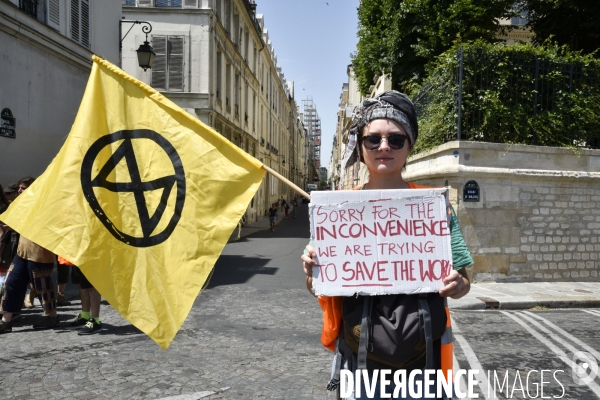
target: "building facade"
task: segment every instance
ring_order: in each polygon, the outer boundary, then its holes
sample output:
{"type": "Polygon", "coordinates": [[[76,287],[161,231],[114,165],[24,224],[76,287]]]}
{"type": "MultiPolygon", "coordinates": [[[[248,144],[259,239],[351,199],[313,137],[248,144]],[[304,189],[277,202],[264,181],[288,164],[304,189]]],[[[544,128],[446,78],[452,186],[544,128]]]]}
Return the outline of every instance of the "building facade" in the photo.
{"type": "Polygon", "coordinates": [[[12,183],[25,176],[38,176],[43,172],[58,152],[70,130],[82,98],[92,65],[91,56],[96,54],[114,63],[119,63],[119,22],[121,18],[121,5],[117,2],[93,2],[89,0],[0,0],[0,90],[0,110],[2,114],[2,133],[0,137],[0,184],[5,185],[12,183]]]}
{"type": "MultiPolygon", "coordinates": [[[[126,20],[148,21],[153,26],[148,39],[157,54],[152,68],[144,71],[138,67],[135,51],[147,36],[141,31],[129,35],[123,40],[122,69],[149,84],[236,145],[300,187],[305,187],[306,169],[304,164],[306,135],[294,97],[294,83],[287,81],[280,67],[262,15],[256,13],[256,4],[249,0],[123,0],[123,15],[126,20]]],[[[268,173],[245,215],[246,222],[252,222],[265,215],[271,203],[283,196],[288,199],[294,194],[291,189],[268,173]]]]}

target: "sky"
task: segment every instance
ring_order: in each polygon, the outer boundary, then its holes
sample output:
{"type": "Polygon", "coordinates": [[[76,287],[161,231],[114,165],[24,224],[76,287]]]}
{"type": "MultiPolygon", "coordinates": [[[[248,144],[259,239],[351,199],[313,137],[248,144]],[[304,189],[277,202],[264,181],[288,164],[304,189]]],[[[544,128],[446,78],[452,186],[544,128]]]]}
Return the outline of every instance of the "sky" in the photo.
{"type": "Polygon", "coordinates": [[[277,63],[282,69],[286,80],[294,82],[296,103],[302,108],[302,100],[312,98],[321,119],[321,166],[329,167],[333,138],[335,133],[337,114],[343,84],[347,82],[347,68],[351,61],[351,53],[355,52],[357,41],[357,10],[360,0],[255,0],[257,4],[256,14],[263,14],[265,26],[277,57],[277,63]]]}

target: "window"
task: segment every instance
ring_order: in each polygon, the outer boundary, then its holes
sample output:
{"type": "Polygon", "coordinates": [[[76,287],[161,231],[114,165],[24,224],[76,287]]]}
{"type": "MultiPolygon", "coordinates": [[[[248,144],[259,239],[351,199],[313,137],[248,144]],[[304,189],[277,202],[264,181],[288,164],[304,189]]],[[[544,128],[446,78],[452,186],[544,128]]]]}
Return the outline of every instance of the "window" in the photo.
{"type": "Polygon", "coordinates": [[[51,27],[56,29],[60,29],[60,0],[46,0],[45,5],[46,3],[46,16],[45,14],[46,20],[46,24],[51,27]]]}
{"type": "Polygon", "coordinates": [[[24,12],[30,16],[37,19],[38,0],[19,0],[19,8],[24,12]]]}
{"type": "Polygon", "coordinates": [[[228,62],[226,65],[226,92],[225,97],[227,106],[230,106],[230,100],[229,100],[231,93],[231,66],[228,62]]]}
{"type": "Polygon", "coordinates": [[[255,124],[256,116],[256,94],[253,90],[253,98],[252,117],[252,124],[253,130],[256,130],[256,122],[255,124]]]}
{"type": "Polygon", "coordinates": [[[239,24],[239,16],[235,11],[235,7],[234,10],[234,17],[232,30],[231,35],[232,40],[236,46],[239,46],[239,28],[238,30],[239,24]]]}
{"type": "Polygon", "coordinates": [[[71,38],[85,47],[90,48],[90,29],[89,0],[71,0],[71,10],[70,17],[71,27],[70,25],[71,38]]]}
{"type": "Polygon", "coordinates": [[[136,0],[123,0],[122,3],[122,5],[129,6],[136,6],[136,0]]]}
{"type": "Polygon", "coordinates": [[[181,8],[182,6],[182,0],[155,0],[155,6],[158,7],[176,7],[181,8]]]}
{"type": "Polygon", "coordinates": [[[249,114],[248,116],[249,108],[249,88],[247,84],[247,82],[244,87],[245,92],[244,93],[244,103],[245,101],[244,108],[244,121],[247,125],[248,124],[249,114]]]}
{"type": "Polygon", "coordinates": [[[225,23],[225,28],[228,32],[230,28],[231,18],[231,0],[223,0],[225,1],[224,5],[225,23]]]}
{"type": "Polygon", "coordinates": [[[184,56],[183,52],[184,46],[184,36],[153,36],[152,43],[156,55],[152,69],[152,85],[156,90],[171,91],[183,91],[184,87],[183,77],[184,63],[184,56]]]}
{"type": "Polygon", "coordinates": [[[237,72],[235,75],[235,82],[234,91],[235,89],[234,97],[235,103],[234,101],[235,107],[235,114],[238,115],[239,111],[239,102],[240,82],[240,76],[237,72]]]}
{"type": "Polygon", "coordinates": [[[220,51],[217,51],[216,70],[216,95],[219,100],[223,99],[222,98],[222,55],[220,51]]]}
{"type": "Polygon", "coordinates": [[[243,43],[245,44],[244,51],[244,57],[247,63],[248,63],[249,51],[249,34],[247,29],[244,33],[244,41],[243,43]]]}
{"type": "Polygon", "coordinates": [[[221,0],[215,0],[215,12],[217,16],[218,19],[222,21],[222,15],[221,4],[221,0]]]}

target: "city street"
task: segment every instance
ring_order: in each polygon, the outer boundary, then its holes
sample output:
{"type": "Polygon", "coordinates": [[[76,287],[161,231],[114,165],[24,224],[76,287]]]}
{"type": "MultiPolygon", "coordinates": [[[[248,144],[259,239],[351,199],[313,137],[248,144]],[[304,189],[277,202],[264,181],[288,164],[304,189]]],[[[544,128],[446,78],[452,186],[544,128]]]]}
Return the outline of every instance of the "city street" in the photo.
{"type": "MultiPolygon", "coordinates": [[[[13,332],[2,336],[4,345],[0,358],[0,398],[5,399],[166,399],[314,399],[335,398],[324,389],[330,374],[331,355],[319,342],[321,317],[317,301],[306,291],[299,257],[308,240],[307,204],[301,204],[297,218],[290,217],[281,221],[273,232],[265,230],[227,245],[216,266],[210,283],[197,299],[186,321],[168,350],[163,351],[152,340],[125,321],[108,305],[102,305],[101,316],[105,330],[96,335],[78,336],[76,332],[63,330],[35,331],[30,328],[41,316],[39,305],[15,322],[13,332]]],[[[585,400],[600,398],[600,377],[589,384],[575,385],[570,364],[576,351],[587,352],[598,360],[600,309],[565,309],[532,311],[453,311],[456,360],[459,368],[480,370],[480,384],[475,387],[480,398],[493,398],[494,377],[496,377],[496,398],[539,398],[543,379],[544,397],[585,400]],[[506,376],[508,383],[500,389],[506,376]]],[[[73,305],[58,309],[62,321],[77,316],[80,303],[76,300],[73,305]]]]}

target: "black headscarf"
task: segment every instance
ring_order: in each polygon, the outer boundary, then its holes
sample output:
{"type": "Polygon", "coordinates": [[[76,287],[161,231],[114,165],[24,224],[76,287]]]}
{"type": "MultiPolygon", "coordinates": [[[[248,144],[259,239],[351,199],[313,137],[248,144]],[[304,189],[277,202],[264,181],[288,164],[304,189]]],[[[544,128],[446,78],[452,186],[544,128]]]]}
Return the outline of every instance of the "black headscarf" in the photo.
{"type": "MultiPolygon", "coordinates": [[[[408,136],[411,148],[413,147],[418,137],[418,128],[416,110],[414,105],[407,95],[397,91],[393,90],[379,94],[373,98],[367,98],[360,105],[355,108],[349,131],[349,138],[342,162],[342,175],[344,175],[346,168],[350,167],[359,161],[359,149],[358,142],[362,134],[363,129],[373,120],[378,119],[390,119],[400,124],[408,136]]],[[[355,175],[359,172],[355,167],[355,175]]]]}

